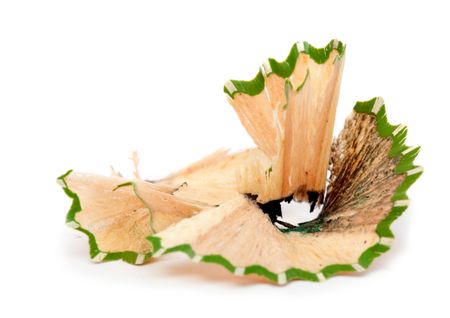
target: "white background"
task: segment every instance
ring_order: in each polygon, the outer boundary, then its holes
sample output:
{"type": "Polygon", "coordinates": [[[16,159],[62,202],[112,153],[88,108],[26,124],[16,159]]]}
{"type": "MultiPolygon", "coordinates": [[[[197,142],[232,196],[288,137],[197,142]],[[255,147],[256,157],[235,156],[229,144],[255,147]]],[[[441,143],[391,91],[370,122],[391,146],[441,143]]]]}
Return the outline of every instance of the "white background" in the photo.
{"type": "Polygon", "coordinates": [[[448,317],[449,253],[448,158],[445,154],[449,132],[449,11],[441,1],[368,2],[324,1],[203,1],[0,1],[0,166],[1,260],[0,267],[1,309],[3,317],[60,316],[164,317],[168,316],[271,317],[344,317],[418,314],[433,317],[448,317]],[[252,144],[221,90],[226,79],[251,79],[267,56],[284,59],[294,41],[306,40],[320,47],[333,38],[347,42],[347,54],[336,128],[340,129],[355,102],[383,95],[391,122],[409,124],[409,145],[423,145],[417,163],[425,167],[425,175],[409,190],[412,205],[393,227],[397,238],[390,252],[377,259],[368,272],[358,275],[336,277],[323,284],[298,281],[279,287],[246,277],[238,279],[216,265],[191,264],[182,257],[166,257],[151,265],[138,267],[119,262],[96,265],[89,260],[87,240],[63,224],[70,203],[55,182],[55,178],[70,168],[80,171],[108,174],[110,164],[130,177],[132,166],[127,156],[136,148],[142,159],[141,174],[148,178],[158,178],[220,147],[242,149],[252,144]]]}

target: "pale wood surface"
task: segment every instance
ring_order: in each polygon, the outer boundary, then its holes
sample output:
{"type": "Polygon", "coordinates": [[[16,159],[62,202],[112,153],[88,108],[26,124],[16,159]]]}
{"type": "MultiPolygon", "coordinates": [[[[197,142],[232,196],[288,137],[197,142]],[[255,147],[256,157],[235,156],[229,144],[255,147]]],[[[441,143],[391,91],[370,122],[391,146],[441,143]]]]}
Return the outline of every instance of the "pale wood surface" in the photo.
{"type": "Polygon", "coordinates": [[[344,61],[343,57],[338,57],[338,53],[335,49],[324,64],[318,64],[305,53],[300,53],[293,72],[288,79],[284,79],[273,73],[266,77],[264,90],[255,96],[238,93],[229,101],[237,113],[242,123],[259,148],[264,152],[267,158],[261,158],[261,162],[253,162],[246,172],[240,176],[239,187],[240,192],[258,194],[258,202],[263,203],[295,194],[297,200],[308,201],[307,192],[324,193],[335,116],[344,61]],[[270,168],[270,174],[266,173],[270,168]]]}
{"type": "Polygon", "coordinates": [[[190,217],[204,207],[185,202],[167,193],[158,191],[158,186],[143,181],[135,180],[136,191],[141,198],[137,197],[131,186],[122,187],[112,191],[119,185],[129,180],[118,177],[105,177],[96,175],[75,173],[68,176],[66,181],[70,189],[77,194],[80,200],[82,211],[76,214],[75,219],[84,228],[94,234],[99,248],[104,252],[113,252],[132,251],[140,253],[150,252],[150,245],[145,238],[150,235],[164,229],[183,218],[190,217]]]}

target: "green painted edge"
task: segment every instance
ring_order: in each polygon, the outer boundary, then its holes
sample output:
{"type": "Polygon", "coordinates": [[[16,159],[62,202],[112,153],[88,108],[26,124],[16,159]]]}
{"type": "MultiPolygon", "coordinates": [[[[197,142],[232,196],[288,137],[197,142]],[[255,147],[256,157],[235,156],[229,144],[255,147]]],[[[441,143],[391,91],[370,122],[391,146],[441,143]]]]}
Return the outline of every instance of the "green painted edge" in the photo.
{"type": "Polygon", "coordinates": [[[265,78],[272,74],[276,74],[283,78],[288,78],[294,70],[300,53],[306,54],[318,64],[322,64],[326,62],[333,50],[337,50],[341,59],[344,54],[346,46],[340,41],[336,40],[332,40],[324,47],[320,48],[316,48],[306,41],[302,42],[298,42],[293,45],[287,57],[284,61],[279,62],[272,58],[269,58],[267,63],[262,66],[256,76],[251,80],[230,80],[224,87],[224,92],[233,99],[235,94],[240,93],[252,96],[259,94],[265,88],[265,78]]]}
{"type": "Polygon", "coordinates": [[[369,114],[376,117],[378,134],[383,138],[392,138],[393,142],[389,155],[393,157],[399,157],[399,161],[395,169],[396,174],[405,174],[404,180],[397,188],[391,198],[393,206],[387,217],[378,224],[376,231],[380,240],[363,252],[356,264],[335,264],[324,267],[320,272],[315,273],[296,268],[291,268],[281,273],[275,273],[260,265],[255,264],[242,268],[238,268],[221,255],[198,255],[189,244],[183,244],[166,249],[162,244],[160,236],[151,236],[147,238],[153,246],[154,257],[158,257],[164,254],[179,252],[185,253],[193,261],[219,264],[235,275],[244,275],[255,274],[266,278],[270,281],[281,284],[298,279],[316,282],[323,281],[339,273],[348,272],[364,272],[376,258],[390,249],[394,236],[389,226],[407,209],[407,198],[406,191],[418,178],[422,173],[422,168],[413,163],[419,152],[419,147],[408,147],[404,144],[406,135],[406,127],[402,129],[402,125],[391,125],[387,119],[384,103],[381,98],[374,98],[364,102],[357,102],[353,109],[357,113],[369,114]]]}
{"type": "MultiPolygon", "coordinates": [[[[97,262],[103,261],[122,260],[128,263],[138,265],[144,263],[153,256],[151,252],[144,254],[140,254],[132,251],[112,252],[101,251],[98,246],[94,234],[88,230],[82,227],[78,221],[76,221],[76,217],[77,213],[81,212],[81,203],[78,195],[69,188],[65,178],[73,172],[73,170],[69,170],[64,174],[57,178],[57,182],[62,188],[65,193],[72,201],[71,206],[66,216],[66,224],[70,227],[85,234],[88,238],[90,250],[90,255],[91,259],[97,262]]],[[[119,187],[127,186],[131,186],[134,184],[130,182],[130,183],[119,185],[115,190],[119,187]]],[[[133,189],[140,200],[142,200],[133,187],[133,189]]],[[[146,202],[142,203],[147,207],[146,202]]]]}

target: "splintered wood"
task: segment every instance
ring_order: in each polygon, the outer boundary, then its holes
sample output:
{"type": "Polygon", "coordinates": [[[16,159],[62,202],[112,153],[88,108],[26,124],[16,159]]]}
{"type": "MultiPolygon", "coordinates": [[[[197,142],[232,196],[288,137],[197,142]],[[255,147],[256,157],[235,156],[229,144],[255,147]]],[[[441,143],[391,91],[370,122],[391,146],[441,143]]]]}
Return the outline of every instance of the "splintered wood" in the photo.
{"type": "Polygon", "coordinates": [[[326,229],[346,230],[360,226],[374,228],[380,221],[386,217],[392,206],[391,196],[404,179],[404,174],[396,174],[395,170],[399,157],[388,157],[392,144],[392,138],[382,139],[377,132],[376,119],[373,115],[353,113],[346,121],[344,128],[333,145],[331,160],[331,175],[328,190],[327,199],[322,216],[327,223],[326,229]]]}

